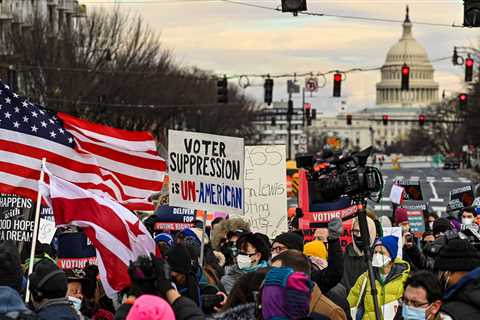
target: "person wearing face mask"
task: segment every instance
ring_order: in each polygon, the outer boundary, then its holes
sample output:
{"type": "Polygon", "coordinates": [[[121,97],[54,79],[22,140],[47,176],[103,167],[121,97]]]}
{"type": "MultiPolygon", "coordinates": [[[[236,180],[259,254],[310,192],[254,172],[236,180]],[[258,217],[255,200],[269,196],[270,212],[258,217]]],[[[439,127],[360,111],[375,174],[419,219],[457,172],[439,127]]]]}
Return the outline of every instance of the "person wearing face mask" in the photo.
{"type": "Polygon", "coordinates": [[[67,279],[67,297],[77,311],[81,311],[80,310],[82,304],[83,296],[83,292],[82,288],[83,286],[83,282],[86,280],[84,272],[81,270],[66,270],[65,272],[67,279]]]}
{"type": "MultiPolygon", "coordinates": [[[[354,217],[352,224],[351,234],[352,236],[352,243],[345,248],[344,258],[343,256],[344,265],[343,276],[340,283],[344,292],[348,293],[355,283],[359,276],[367,270],[367,265],[365,261],[364,254],[360,248],[363,247],[362,243],[363,241],[361,235],[358,219],[354,217]]],[[[372,245],[377,237],[375,222],[368,214],[367,221],[370,238],[370,246],[372,245]]],[[[342,293],[340,288],[336,288],[339,293],[342,293]]],[[[367,215],[369,212],[367,208],[367,215]]]]}
{"type": "MultiPolygon", "coordinates": [[[[399,299],[403,296],[404,284],[409,275],[410,269],[409,264],[400,258],[397,258],[398,250],[398,238],[394,236],[385,236],[377,240],[374,245],[374,253],[372,259],[372,265],[374,270],[375,284],[377,291],[377,297],[380,309],[385,319],[392,319],[395,315],[399,299]]],[[[375,319],[375,312],[373,298],[367,272],[360,276],[351,290],[347,298],[350,306],[358,306],[357,316],[365,320],[370,319],[375,319]]]]}
{"type": "Polygon", "coordinates": [[[249,233],[241,236],[237,241],[237,250],[238,254],[235,258],[236,262],[235,264],[226,268],[225,275],[220,279],[228,295],[237,280],[244,274],[249,272],[253,272],[261,268],[268,267],[269,253],[269,246],[262,235],[258,233],[249,233]]]}
{"type": "Polygon", "coordinates": [[[451,319],[455,320],[472,319],[480,319],[480,257],[478,252],[475,247],[466,240],[462,239],[454,239],[449,241],[441,250],[435,261],[435,269],[438,273],[443,288],[445,289],[442,301],[443,304],[440,310],[442,319],[451,319]]]}
{"type": "Polygon", "coordinates": [[[438,217],[435,213],[431,212],[429,212],[424,215],[425,226],[425,230],[428,231],[433,232],[433,227],[435,220],[439,219],[438,218],[438,217]]]}
{"type": "Polygon", "coordinates": [[[461,218],[462,228],[473,228],[477,230],[478,230],[478,224],[476,223],[477,217],[476,207],[467,207],[462,209],[461,218]]]}
{"type": "Polygon", "coordinates": [[[443,292],[441,285],[437,277],[434,273],[426,271],[420,271],[413,274],[406,281],[404,286],[405,288],[402,300],[401,306],[398,310],[394,320],[441,320],[439,312],[442,303],[441,300],[443,292]]]}

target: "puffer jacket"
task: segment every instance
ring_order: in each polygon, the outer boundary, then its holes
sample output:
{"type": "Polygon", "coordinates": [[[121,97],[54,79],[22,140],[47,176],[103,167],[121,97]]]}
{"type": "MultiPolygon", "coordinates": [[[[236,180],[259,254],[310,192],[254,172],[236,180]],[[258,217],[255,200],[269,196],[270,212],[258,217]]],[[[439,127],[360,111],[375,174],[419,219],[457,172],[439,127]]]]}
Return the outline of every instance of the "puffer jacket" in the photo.
{"type": "Polygon", "coordinates": [[[442,306],[440,311],[443,314],[449,315],[453,320],[468,319],[480,319],[480,268],[477,268],[467,274],[455,285],[448,289],[444,296],[442,306]]]}
{"type": "Polygon", "coordinates": [[[36,310],[38,317],[43,320],[49,320],[53,319],[60,320],[83,320],[84,318],[79,312],[75,310],[69,301],[65,298],[60,298],[56,299],[50,299],[45,302],[39,306],[36,310]]]}
{"type": "MultiPolygon", "coordinates": [[[[381,314],[385,314],[389,306],[397,301],[403,296],[404,284],[407,279],[410,272],[410,267],[408,263],[398,257],[394,262],[392,269],[385,280],[386,281],[381,281],[378,271],[375,272],[375,283],[378,294],[378,300],[381,314]]],[[[348,301],[351,307],[357,306],[359,299],[362,299],[360,292],[365,279],[367,279],[362,301],[360,301],[359,308],[363,305],[363,320],[374,320],[376,319],[375,315],[374,304],[367,272],[364,272],[358,279],[348,295],[348,301]]],[[[391,309],[392,314],[390,318],[393,318],[396,310],[391,309]]]]}

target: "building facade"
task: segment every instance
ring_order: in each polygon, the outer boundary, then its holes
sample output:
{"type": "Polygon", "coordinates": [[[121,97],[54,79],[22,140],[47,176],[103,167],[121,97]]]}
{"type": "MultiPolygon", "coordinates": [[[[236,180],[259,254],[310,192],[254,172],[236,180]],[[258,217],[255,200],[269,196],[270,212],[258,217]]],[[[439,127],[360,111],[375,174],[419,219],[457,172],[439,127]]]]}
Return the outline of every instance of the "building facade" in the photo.
{"type": "Polygon", "coordinates": [[[363,148],[373,145],[378,148],[382,148],[406,137],[412,128],[419,125],[418,118],[424,108],[439,102],[438,92],[439,86],[434,80],[434,69],[429,59],[426,50],[414,39],[412,31],[412,25],[407,7],[405,19],[402,25],[403,32],[401,38],[388,51],[385,62],[380,71],[381,79],[376,86],[376,106],[352,114],[352,125],[347,125],[347,113],[341,113],[335,116],[327,117],[322,117],[316,120],[309,136],[316,135],[334,135],[343,140],[345,146],[352,148],[363,148]],[[401,91],[401,69],[404,64],[410,67],[409,91],[401,91]],[[389,120],[387,126],[383,122],[383,115],[388,116],[389,120]]]}

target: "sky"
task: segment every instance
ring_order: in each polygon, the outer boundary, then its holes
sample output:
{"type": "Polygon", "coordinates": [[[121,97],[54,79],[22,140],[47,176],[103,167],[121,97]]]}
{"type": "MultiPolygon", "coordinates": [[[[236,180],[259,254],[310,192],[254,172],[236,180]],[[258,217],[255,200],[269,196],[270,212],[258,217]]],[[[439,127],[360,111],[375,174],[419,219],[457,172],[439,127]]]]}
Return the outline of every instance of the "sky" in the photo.
{"type": "MultiPolygon", "coordinates": [[[[267,74],[322,73],[334,70],[379,67],[384,63],[388,49],[396,43],[401,36],[402,28],[400,22],[381,22],[333,17],[300,15],[295,17],[291,14],[218,0],[80,0],[91,10],[100,7],[111,9],[115,1],[125,13],[141,15],[150,26],[161,34],[160,39],[164,48],[171,50],[178,64],[209,70],[219,75],[267,74]]],[[[463,0],[412,0],[408,1],[392,0],[307,0],[308,11],[337,15],[386,19],[403,20],[405,15],[405,6],[409,4],[414,37],[427,50],[430,59],[451,57],[454,45],[476,47],[479,43],[479,32],[475,29],[452,27],[452,24],[461,25],[463,21],[463,0]],[[428,22],[445,25],[441,26],[420,25],[414,22],[428,22]]],[[[342,98],[332,98],[332,75],[328,75],[326,86],[312,95],[306,94],[306,102],[311,102],[320,114],[333,114],[342,106],[352,112],[375,105],[375,85],[380,79],[380,71],[349,73],[342,85],[342,98]]],[[[453,66],[450,59],[434,63],[435,79],[448,96],[464,90],[462,66],[453,66]]],[[[263,78],[249,77],[251,85],[243,92],[263,103],[263,78]]],[[[275,79],[274,100],[287,100],[286,81],[293,78],[275,79]]],[[[276,8],[281,5],[281,0],[231,0],[245,4],[276,8]]],[[[295,94],[294,98],[296,106],[300,106],[301,97],[295,94]]],[[[299,84],[304,84],[304,78],[297,77],[299,84]]]]}

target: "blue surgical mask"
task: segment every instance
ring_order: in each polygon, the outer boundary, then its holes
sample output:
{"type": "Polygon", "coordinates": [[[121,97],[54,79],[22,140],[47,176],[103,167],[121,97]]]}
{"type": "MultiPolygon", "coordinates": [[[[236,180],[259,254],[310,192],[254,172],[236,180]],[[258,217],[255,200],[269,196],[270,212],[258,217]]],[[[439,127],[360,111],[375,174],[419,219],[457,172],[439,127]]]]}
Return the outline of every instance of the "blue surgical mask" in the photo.
{"type": "Polygon", "coordinates": [[[70,296],[68,296],[68,299],[69,301],[76,310],[79,311],[81,307],[82,300],[78,298],[70,296]]]}
{"type": "Polygon", "coordinates": [[[402,316],[404,320],[425,320],[426,318],[426,309],[422,308],[415,307],[404,304],[402,307],[402,316]]]}

